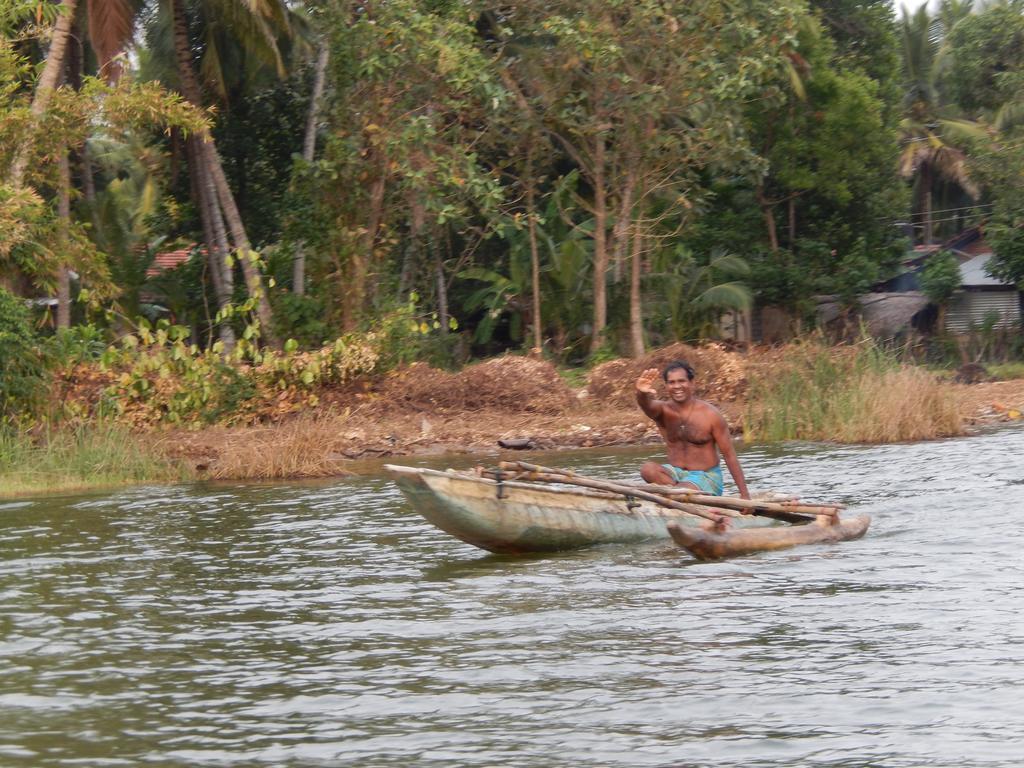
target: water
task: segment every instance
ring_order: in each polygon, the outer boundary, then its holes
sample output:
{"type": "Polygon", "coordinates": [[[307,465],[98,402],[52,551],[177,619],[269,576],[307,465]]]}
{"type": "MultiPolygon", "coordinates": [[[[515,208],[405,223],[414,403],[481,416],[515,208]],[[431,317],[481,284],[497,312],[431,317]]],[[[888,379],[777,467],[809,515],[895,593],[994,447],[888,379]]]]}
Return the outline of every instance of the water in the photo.
{"type": "MultiPolygon", "coordinates": [[[[875,517],[865,540],[700,564],[666,545],[610,546],[544,557],[494,557],[448,537],[416,516],[383,478],[315,484],[148,487],[112,493],[0,504],[0,766],[796,766],[1019,766],[1024,764],[1024,569],[1024,430],[1011,429],[966,439],[883,447],[792,446],[742,453],[751,487],[793,490],[813,499],[843,501],[875,517]]],[[[650,452],[633,450],[541,457],[599,475],[625,479],[650,452]]]]}

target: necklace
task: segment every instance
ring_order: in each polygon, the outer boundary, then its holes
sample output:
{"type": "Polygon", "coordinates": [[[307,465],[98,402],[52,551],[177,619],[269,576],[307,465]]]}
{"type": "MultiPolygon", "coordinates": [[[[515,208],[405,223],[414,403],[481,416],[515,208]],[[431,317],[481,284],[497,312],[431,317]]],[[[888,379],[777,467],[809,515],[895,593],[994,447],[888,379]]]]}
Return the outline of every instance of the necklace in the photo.
{"type": "Polygon", "coordinates": [[[685,415],[681,415],[681,423],[679,427],[679,431],[682,436],[686,436],[688,429],[694,405],[691,397],[685,415]]]}

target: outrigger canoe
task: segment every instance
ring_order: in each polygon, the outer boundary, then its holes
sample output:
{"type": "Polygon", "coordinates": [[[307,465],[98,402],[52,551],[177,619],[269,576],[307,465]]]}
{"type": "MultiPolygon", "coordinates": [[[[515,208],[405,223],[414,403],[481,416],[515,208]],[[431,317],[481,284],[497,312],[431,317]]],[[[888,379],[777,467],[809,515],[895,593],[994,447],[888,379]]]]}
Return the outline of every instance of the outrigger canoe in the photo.
{"type": "Polygon", "coordinates": [[[548,485],[526,481],[497,479],[472,472],[442,471],[385,464],[385,468],[418,513],[445,532],[469,544],[496,553],[511,554],[558,551],[609,543],[628,543],[671,539],[701,559],[719,558],[822,541],[840,541],[863,536],[871,520],[864,515],[839,522],[837,518],[807,517],[807,525],[782,525],[778,520],[719,509],[714,512],[730,516],[728,531],[707,530],[706,506],[678,504],[693,511],[667,508],[656,503],[621,494],[585,488],[548,485]]]}

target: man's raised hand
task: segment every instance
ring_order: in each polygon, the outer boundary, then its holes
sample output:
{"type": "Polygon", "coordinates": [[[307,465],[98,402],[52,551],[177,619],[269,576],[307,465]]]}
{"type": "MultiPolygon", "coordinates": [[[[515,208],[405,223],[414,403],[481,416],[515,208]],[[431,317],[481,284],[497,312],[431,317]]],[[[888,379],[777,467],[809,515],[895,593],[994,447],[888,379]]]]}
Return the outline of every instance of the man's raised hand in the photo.
{"type": "Polygon", "coordinates": [[[649,368],[642,373],[637,380],[636,385],[636,391],[656,396],[657,392],[655,388],[655,383],[660,375],[657,368],[649,368]]]}

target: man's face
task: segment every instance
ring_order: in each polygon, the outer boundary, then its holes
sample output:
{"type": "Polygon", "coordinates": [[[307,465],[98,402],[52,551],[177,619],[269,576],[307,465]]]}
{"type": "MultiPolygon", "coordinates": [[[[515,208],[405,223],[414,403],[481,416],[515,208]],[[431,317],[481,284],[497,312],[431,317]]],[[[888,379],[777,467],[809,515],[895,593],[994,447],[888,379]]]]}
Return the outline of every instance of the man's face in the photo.
{"type": "Polygon", "coordinates": [[[689,398],[693,392],[693,384],[688,375],[686,369],[674,369],[669,372],[666,380],[666,384],[669,396],[675,402],[683,402],[689,398]]]}

